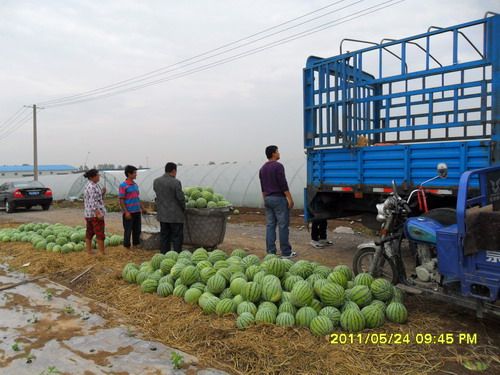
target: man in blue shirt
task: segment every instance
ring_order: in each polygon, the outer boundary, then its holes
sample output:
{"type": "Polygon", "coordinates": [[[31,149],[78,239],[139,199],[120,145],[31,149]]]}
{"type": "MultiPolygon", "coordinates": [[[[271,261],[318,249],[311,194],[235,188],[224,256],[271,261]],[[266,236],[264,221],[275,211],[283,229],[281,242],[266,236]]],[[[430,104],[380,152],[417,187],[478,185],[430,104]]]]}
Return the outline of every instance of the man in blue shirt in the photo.
{"type": "Polygon", "coordinates": [[[294,202],[289,190],[283,165],[278,162],[280,154],[276,145],[269,145],[265,151],[268,161],[260,168],[259,175],[266,213],[266,252],[272,254],[276,254],[276,226],[278,226],[280,247],[282,258],[289,258],[297,256],[297,253],[293,251],[289,242],[289,220],[290,210],[294,207],[294,202]]]}
{"type": "Polygon", "coordinates": [[[130,250],[131,244],[130,238],[132,235],[132,243],[134,247],[138,247],[140,245],[141,223],[141,213],[146,212],[139,198],[139,189],[135,181],[137,177],[137,168],[128,164],[125,169],[126,180],[120,184],[118,196],[123,215],[124,239],[123,245],[130,250]]]}

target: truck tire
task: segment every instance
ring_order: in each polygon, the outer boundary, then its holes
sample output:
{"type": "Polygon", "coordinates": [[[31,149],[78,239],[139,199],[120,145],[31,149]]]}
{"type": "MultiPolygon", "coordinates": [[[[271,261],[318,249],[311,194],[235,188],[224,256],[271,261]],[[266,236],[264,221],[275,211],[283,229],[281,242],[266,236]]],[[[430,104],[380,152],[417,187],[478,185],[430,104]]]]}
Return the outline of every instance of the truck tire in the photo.
{"type": "MultiPolygon", "coordinates": [[[[358,273],[368,272],[368,268],[363,264],[369,265],[373,259],[375,251],[374,247],[366,247],[358,250],[355,254],[353,258],[353,271],[355,275],[360,274],[358,273]]],[[[371,275],[376,278],[381,277],[386,279],[394,285],[398,283],[399,279],[397,268],[393,261],[384,254],[381,267],[382,269],[382,274],[378,275],[371,275]]]]}

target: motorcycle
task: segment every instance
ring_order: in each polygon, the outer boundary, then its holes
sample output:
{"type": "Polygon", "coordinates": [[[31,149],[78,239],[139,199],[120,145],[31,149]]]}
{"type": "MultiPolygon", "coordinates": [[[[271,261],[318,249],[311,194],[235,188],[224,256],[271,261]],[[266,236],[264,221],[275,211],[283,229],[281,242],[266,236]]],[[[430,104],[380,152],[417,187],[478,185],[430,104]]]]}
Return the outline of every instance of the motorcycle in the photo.
{"type": "MultiPolygon", "coordinates": [[[[467,200],[468,185],[470,177],[475,174],[480,175],[479,181],[486,181],[488,175],[497,176],[500,171],[500,166],[467,172],[460,179],[457,209],[445,208],[428,209],[424,186],[435,179],[447,177],[447,165],[440,162],[437,176],[423,182],[405,199],[399,195],[396,183],[392,181],[393,191],[383,203],[377,204],[377,220],[382,224],[377,241],[361,244],[353,257],[353,273],[369,272],[373,277],[384,277],[410,294],[429,294],[442,300],[475,309],[479,317],[485,311],[500,316],[500,309],[493,304],[499,298],[500,280],[500,262],[487,262],[499,253],[498,244],[493,244],[494,249],[478,249],[471,255],[464,254],[463,240],[466,236],[465,221],[467,208],[472,201],[477,204],[477,200],[467,200]],[[414,273],[407,275],[406,264],[403,253],[406,248],[415,260],[414,273]]],[[[481,197],[487,196],[489,191],[486,183],[480,189],[481,197]]],[[[500,212],[486,211],[495,220],[499,219],[500,212]]]]}

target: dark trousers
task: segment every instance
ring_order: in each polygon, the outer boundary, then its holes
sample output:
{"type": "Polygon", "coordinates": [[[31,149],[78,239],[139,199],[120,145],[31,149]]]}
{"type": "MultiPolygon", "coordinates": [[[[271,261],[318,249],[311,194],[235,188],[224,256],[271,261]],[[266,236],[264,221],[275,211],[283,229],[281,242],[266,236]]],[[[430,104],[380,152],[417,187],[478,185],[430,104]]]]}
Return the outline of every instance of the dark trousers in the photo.
{"type": "Polygon", "coordinates": [[[327,239],[327,220],[314,220],[312,222],[311,235],[311,239],[314,241],[324,240],[327,239]]]}
{"type": "Polygon", "coordinates": [[[131,218],[126,220],[125,215],[122,215],[123,224],[124,232],[124,241],[123,243],[124,247],[130,248],[131,244],[130,240],[132,235],[132,242],[134,246],[140,245],[141,223],[141,212],[137,212],[135,213],[131,213],[131,218]]]}
{"type": "Polygon", "coordinates": [[[171,250],[171,246],[173,243],[173,250],[177,252],[182,252],[183,236],[183,223],[170,223],[160,222],[160,251],[164,254],[171,250]]]}

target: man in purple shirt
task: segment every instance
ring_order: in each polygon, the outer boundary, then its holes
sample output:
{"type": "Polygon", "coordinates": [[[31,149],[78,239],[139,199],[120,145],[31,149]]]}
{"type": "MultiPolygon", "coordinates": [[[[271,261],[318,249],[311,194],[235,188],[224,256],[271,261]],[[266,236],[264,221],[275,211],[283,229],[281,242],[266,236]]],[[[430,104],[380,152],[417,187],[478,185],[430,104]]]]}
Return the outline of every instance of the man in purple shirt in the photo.
{"type": "Polygon", "coordinates": [[[280,154],[276,145],[269,145],[265,151],[268,161],[260,168],[259,175],[266,213],[266,252],[272,254],[276,254],[276,226],[278,226],[280,249],[282,258],[288,258],[295,257],[297,254],[293,251],[289,242],[289,214],[294,205],[288,186],[283,165],[278,162],[280,154]]]}

